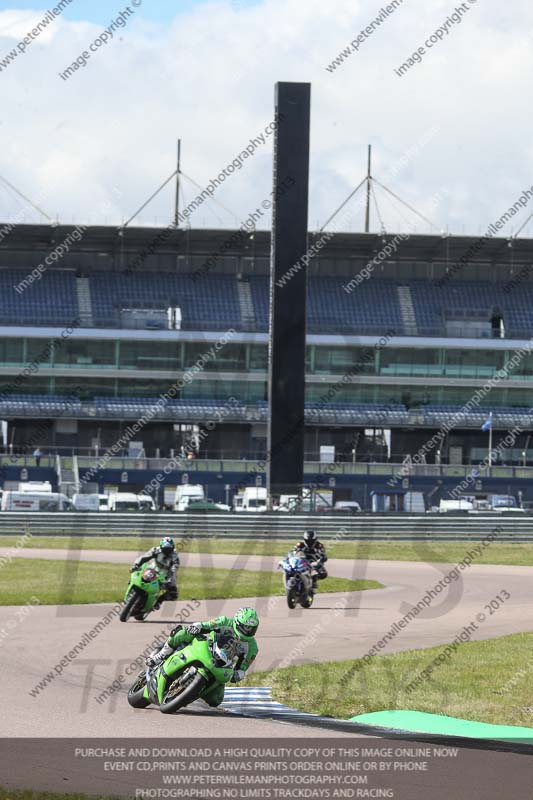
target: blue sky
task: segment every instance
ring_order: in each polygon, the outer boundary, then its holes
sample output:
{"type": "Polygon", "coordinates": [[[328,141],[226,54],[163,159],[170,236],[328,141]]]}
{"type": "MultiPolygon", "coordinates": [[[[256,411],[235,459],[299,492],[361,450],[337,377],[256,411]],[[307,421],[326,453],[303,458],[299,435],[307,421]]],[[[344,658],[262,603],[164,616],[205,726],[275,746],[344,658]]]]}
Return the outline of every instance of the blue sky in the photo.
{"type": "MultiPolygon", "coordinates": [[[[104,25],[123,8],[128,4],[129,0],[77,0],[73,0],[69,8],[64,10],[64,18],[76,21],[85,21],[104,25]]],[[[178,14],[183,13],[202,6],[209,2],[216,2],[216,0],[143,0],[142,5],[136,12],[136,16],[155,23],[165,23],[175,18],[178,14]]],[[[14,2],[0,2],[0,11],[11,10],[46,10],[54,5],[53,0],[18,0],[14,2]]],[[[262,0],[235,0],[242,7],[256,5],[262,0]]]]}
{"type": "MultiPolygon", "coordinates": [[[[458,0],[403,3],[383,21],[374,22],[384,0],[187,0],[143,0],[125,26],[103,43],[100,34],[131,0],[76,0],[21,53],[18,44],[55,0],[21,0],[0,4],[1,174],[52,218],[68,223],[113,224],[127,220],[175,169],[176,138],[182,138],[183,203],[188,203],[272,122],[275,81],[309,81],[312,85],[312,114],[309,217],[311,230],[319,230],[365,175],[367,143],[373,143],[373,175],[424,217],[417,217],[383,190],[377,190],[378,209],[372,211],[371,230],[431,232],[483,234],[533,183],[533,149],[528,99],[533,68],[533,34],[531,30],[531,0],[517,0],[497,7],[471,0],[461,22],[441,30],[458,0]],[[419,61],[410,58],[439,29],[442,34],[419,61]],[[402,76],[397,67],[410,61],[402,76]],[[371,35],[360,37],[374,23],[371,35]]],[[[272,137],[268,138],[191,217],[192,226],[233,227],[261,209],[258,228],[270,226],[270,214],[264,202],[272,190],[272,137]]],[[[172,218],[174,188],[170,183],[135,220],[140,225],[166,224],[172,218]]],[[[0,182],[0,221],[36,221],[36,212],[0,182]]],[[[344,230],[362,230],[365,210],[355,197],[338,220],[344,230]]],[[[525,225],[524,232],[533,235],[533,195],[530,203],[505,227],[504,236],[525,225]]]]}

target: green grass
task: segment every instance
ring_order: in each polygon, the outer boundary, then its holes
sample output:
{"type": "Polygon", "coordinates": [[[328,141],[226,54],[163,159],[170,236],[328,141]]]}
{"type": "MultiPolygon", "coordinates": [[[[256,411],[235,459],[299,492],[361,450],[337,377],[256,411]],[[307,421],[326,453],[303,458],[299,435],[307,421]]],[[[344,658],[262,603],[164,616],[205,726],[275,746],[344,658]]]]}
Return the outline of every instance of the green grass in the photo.
{"type": "Polygon", "coordinates": [[[260,673],[255,672],[246,679],[247,685],[273,687],[273,698],[292,707],[309,712],[345,719],[364,713],[386,710],[415,710],[490,723],[533,727],[533,700],[531,690],[533,671],[533,632],[462,644],[450,658],[434,669],[429,679],[410,692],[405,689],[426,666],[444,650],[445,646],[374,657],[367,665],[360,660],[297,666],[260,673]],[[359,664],[361,669],[352,669],[359,664]]]}
{"type": "MultiPolygon", "coordinates": [[[[434,543],[422,540],[418,543],[377,541],[367,542],[341,542],[331,545],[326,544],[329,557],[335,558],[368,560],[373,559],[389,560],[456,563],[462,560],[468,552],[475,548],[477,541],[457,543],[452,542],[434,543]]],[[[187,540],[183,550],[192,553],[202,553],[282,556],[286,554],[292,544],[288,541],[269,539],[264,540],[236,539],[220,537],[198,540],[187,540]]],[[[103,537],[34,537],[26,541],[25,548],[71,548],[75,545],[84,549],[130,550],[136,552],[143,552],[157,543],[157,539],[129,537],[103,537]]],[[[533,543],[501,543],[495,542],[474,558],[474,563],[533,566],[533,543]]],[[[18,537],[2,536],[0,540],[0,547],[14,546],[18,537]]],[[[176,535],[176,543],[180,541],[176,535]]]]}
{"type": "MultiPolygon", "coordinates": [[[[15,558],[0,570],[0,605],[22,605],[32,597],[37,597],[41,604],[79,604],[117,601],[122,599],[129,580],[129,572],[126,565],[81,561],[61,561],[38,559],[15,558]]],[[[197,568],[187,568],[179,571],[178,582],[180,599],[223,599],[244,597],[267,596],[279,593],[283,581],[279,574],[271,571],[255,571],[197,568]]],[[[340,578],[329,578],[326,586],[319,585],[319,591],[338,592],[383,588],[379,582],[368,580],[351,580],[340,578]]]]}

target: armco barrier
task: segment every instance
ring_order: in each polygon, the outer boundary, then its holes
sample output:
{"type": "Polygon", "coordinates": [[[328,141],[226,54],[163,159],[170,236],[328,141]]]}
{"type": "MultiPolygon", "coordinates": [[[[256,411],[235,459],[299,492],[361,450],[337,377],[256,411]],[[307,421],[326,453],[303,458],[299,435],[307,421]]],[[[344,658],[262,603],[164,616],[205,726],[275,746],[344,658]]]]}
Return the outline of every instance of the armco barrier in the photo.
{"type": "Polygon", "coordinates": [[[194,537],[275,538],[293,540],[301,536],[306,528],[312,528],[325,540],[335,538],[342,540],[387,539],[393,541],[405,541],[425,539],[435,541],[480,539],[495,531],[500,541],[533,541],[533,515],[525,514],[458,515],[436,514],[361,514],[353,516],[316,514],[312,515],[272,513],[267,514],[231,513],[153,513],[137,514],[94,513],[0,512],[0,535],[20,536],[27,533],[36,536],[51,535],[69,537],[92,536],[143,536],[153,538],[170,535],[175,538],[194,537]]]}

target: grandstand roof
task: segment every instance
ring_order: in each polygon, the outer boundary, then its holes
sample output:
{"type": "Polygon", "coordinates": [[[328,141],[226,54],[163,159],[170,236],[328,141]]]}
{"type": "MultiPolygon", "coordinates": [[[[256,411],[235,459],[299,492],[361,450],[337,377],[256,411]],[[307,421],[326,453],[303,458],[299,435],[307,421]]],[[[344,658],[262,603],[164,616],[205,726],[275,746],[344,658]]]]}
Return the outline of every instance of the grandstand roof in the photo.
{"type": "MultiPolygon", "coordinates": [[[[482,241],[483,236],[454,236],[414,234],[405,239],[399,240],[400,234],[335,233],[321,251],[325,257],[351,258],[370,260],[388,243],[396,237],[397,251],[392,258],[409,261],[456,263],[466,252],[474,251],[468,263],[488,263],[509,262],[511,258],[515,264],[524,264],[533,261],[533,239],[521,238],[495,237],[482,241]]],[[[194,253],[210,253],[252,255],[259,257],[270,257],[270,231],[247,232],[239,236],[239,230],[128,227],[104,226],[87,226],[80,242],[71,244],[70,251],[115,256],[115,270],[123,268],[117,256],[121,251],[131,253],[152,247],[155,253],[189,254],[194,253]]],[[[12,226],[7,222],[0,224],[0,266],[10,266],[8,254],[17,252],[50,251],[78,227],[74,225],[50,225],[20,224],[12,226]]],[[[55,267],[69,267],[68,259],[63,258],[55,267]]],[[[321,237],[320,232],[310,232],[311,241],[321,237]]]]}

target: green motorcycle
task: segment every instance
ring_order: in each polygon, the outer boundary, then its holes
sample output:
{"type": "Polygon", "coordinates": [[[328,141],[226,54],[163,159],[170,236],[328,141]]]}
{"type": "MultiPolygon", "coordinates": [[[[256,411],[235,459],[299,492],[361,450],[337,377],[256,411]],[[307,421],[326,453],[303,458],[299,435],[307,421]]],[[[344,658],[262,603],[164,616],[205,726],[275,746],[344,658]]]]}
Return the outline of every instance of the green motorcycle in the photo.
{"type": "Polygon", "coordinates": [[[163,587],[167,575],[152,562],[148,562],[149,566],[144,565],[131,573],[130,580],[124,598],[124,606],[119,617],[121,622],[127,622],[131,615],[137,620],[142,622],[152,610],[157,601],[167,590],[163,587]]]}
{"type": "Polygon", "coordinates": [[[205,636],[197,637],[189,644],[171,654],[161,665],[141,671],[128,692],[128,703],[135,708],[145,708],[151,704],[158,705],[161,712],[165,714],[172,714],[200,698],[217,684],[225,684],[231,680],[234,672],[233,666],[234,656],[233,649],[234,639],[231,634],[213,631],[205,636]]]}

